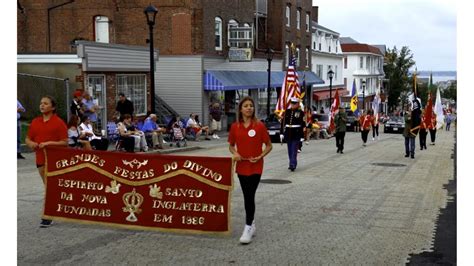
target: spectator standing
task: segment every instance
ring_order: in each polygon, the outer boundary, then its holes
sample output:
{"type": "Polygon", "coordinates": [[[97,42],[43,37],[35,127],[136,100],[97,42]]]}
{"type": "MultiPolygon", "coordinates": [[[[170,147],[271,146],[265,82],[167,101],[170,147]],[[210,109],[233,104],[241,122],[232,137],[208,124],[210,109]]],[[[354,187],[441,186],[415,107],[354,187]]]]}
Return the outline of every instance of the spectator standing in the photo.
{"type": "Polygon", "coordinates": [[[222,111],[219,103],[215,102],[217,103],[212,104],[210,109],[211,125],[211,133],[213,138],[216,139],[220,139],[220,138],[217,134],[217,132],[221,130],[221,123],[222,111]]]}
{"type": "MultiPolygon", "coordinates": [[[[56,101],[51,96],[43,96],[40,102],[40,111],[42,115],[36,118],[31,122],[27,136],[25,141],[27,146],[36,152],[36,166],[44,184],[46,184],[45,173],[45,161],[44,148],[48,146],[68,146],[68,140],[67,127],[63,120],[56,115],[56,101]]],[[[40,226],[43,228],[48,227],[52,224],[51,220],[42,219],[40,226]]]]}
{"type": "Polygon", "coordinates": [[[84,114],[82,99],[82,93],[80,90],[76,90],[73,95],[73,98],[71,102],[70,109],[70,113],[79,117],[80,121],[82,122],[84,114]]]}
{"type": "Polygon", "coordinates": [[[88,91],[84,91],[83,96],[82,103],[84,107],[84,115],[88,117],[89,118],[94,130],[98,129],[97,128],[97,112],[98,106],[95,104],[93,99],[88,91]]]}
{"type": "Polygon", "coordinates": [[[337,114],[336,114],[334,118],[335,126],[335,136],[336,140],[337,152],[343,154],[344,145],[344,141],[346,130],[347,115],[344,108],[345,107],[339,106],[339,110],[337,114]]]}
{"type": "Polygon", "coordinates": [[[21,153],[21,120],[20,122],[21,114],[19,113],[27,111],[24,108],[18,99],[17,102],[17,159],[25,159],[25,158],[21,153]]]}
{"type": "Polygon", "coordinates": [[[452,120],[452,115],[448,110],[447,115],[445,121],[446,119],[446,131],[450,131],[450,127],[452,120]]]}
{"type": "Polygon", "coordinates": [[[245,226],[239,243],[246,244],[250,243],[255,232],[256,228],[254,219],[255,213],[255,196],[263,171],[264,158],[272,149],[272,144],[265,125],[256,118],[253,99],[247,96],[242,99],[238,106],[238,114],[237,121],[232,124],[228,138],[229,146],[229,150],[232,154],[233,158],[236,162],[236,169],[244,197],[244,203],[246,215],[245,222],[245,226]],[[266,148],[262,151],[264,144],[266,148]]]}
{"type": "Polygon", "coordinates": [[[134,109],[133,103],[129,100],[126,98],[124,93],[119,93],[119,101],[117,102],[116,111],[119,112],[120,116],[120,121],[123,121],[123,117],[125,114],[129,114],[132,118],[133,117],[134,109]]]}

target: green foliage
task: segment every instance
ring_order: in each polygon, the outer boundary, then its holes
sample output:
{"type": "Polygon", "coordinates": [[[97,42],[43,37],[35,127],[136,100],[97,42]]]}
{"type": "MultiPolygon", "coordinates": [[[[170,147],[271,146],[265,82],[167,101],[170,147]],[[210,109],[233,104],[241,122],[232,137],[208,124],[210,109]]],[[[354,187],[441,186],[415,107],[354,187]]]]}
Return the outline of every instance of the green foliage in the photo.
{"type": "Polygon", "coordinates": [[[410,83],[409,72],[410,68],[414,66],[415,62],[413,59],[413,55],[410,50],[407,46],[403,46],[401,50],[398,50],[395,45],[393,49],[388,48],[385,56],[385,60],[384,71],[387,79],[389,79],[387,91],[388,91],[388,105],[390,110],[392,110],[397,106],[401,105],[400,97],[402,94],[402,92],[407,93],[412,87],[410,83]]]}
{"type": "Polygon", "coordinates": [[[444,99],[445,98],[457,101],[457,82],[455,81],[453,82],[452,82],[450,86],[446,89],[442,91],[441,90],[441,95],[444,99]]]}

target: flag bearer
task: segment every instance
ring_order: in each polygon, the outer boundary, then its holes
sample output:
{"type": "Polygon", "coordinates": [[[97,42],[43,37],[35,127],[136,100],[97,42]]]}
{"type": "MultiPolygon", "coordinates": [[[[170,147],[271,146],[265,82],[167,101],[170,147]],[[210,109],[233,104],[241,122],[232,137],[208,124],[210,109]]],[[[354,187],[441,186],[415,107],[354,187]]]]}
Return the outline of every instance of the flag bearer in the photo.
{"type": "Polygon", "coordinates": [[[287,109],[284,114],[281,122],[280,133],[280,141],[286,140],[287,144],[289,161],[289,165],[288,169],[292,171],[296,170],[297,162],[297,155],[298,151],[299,143],[304,140],[304,131],[306,130],[305,126],[304,113],[299,107],[299,99],[293,96],[290,101],[291,105],[290,109],[287,109]]]}
{"type": "Polygon", "coordinates": [[[437,128],[437,120],[436,113],[433,112],[431,120],[431,122],[428,127],[429,129],[431,141],[431,145],[435,145],[435,141],[437,128]]]}
{"type": "Polygon", "coordinates": [[[373,122],[373,118],[371,114],[371,113],[370,109],[367,113],[365,112],[360,116],[359,121],[361,132],[361,137],[363,142],[363,146],[366,146],[366,144],[369,132],[373,122]]]}

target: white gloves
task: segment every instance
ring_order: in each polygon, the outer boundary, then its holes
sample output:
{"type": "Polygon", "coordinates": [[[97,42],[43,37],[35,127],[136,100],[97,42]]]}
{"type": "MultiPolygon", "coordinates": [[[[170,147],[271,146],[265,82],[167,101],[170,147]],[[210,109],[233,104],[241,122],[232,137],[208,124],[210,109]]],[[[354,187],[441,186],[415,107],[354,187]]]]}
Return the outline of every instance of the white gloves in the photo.
{"type": "Polygon", "coordinates": [[[300,138],[300,142],[303,142],[304,140],[304,138],[300,138]]]}
{"type": "Polygon", "coordinates": [[[283,143],[284,135],[282,134],[280,134],[280,142],[283,143]]]}

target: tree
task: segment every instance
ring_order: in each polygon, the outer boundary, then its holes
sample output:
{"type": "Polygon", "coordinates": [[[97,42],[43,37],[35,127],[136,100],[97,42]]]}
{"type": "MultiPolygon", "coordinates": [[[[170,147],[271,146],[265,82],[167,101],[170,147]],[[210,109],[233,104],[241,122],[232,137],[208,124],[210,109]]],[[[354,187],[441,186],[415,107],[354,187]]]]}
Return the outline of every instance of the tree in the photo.
{"type": "Polygon", "coordinates": [[[441,90],[441,94],[442,98],[445,98],[450,99],[456,101],[457,101],[457,81],[453,81],[449,87],[442,91],[441,90]]]}
{"type": "Polygon", "coordinates": [[[415,61],[413,59],[413,55],[410,50],[407,46],[403,46],[399,52],[395,45],[393,49],[388,48],[385,57],[385,61],[384,70],[385,74],[388,79],[388,102],[389,110],[392,110],[399,106],[401,102],[400,96],[402,95],[402,92],[408,92],[412,87],[410,83],[409,73],[409,69],[415,65],[415,61]]]}

